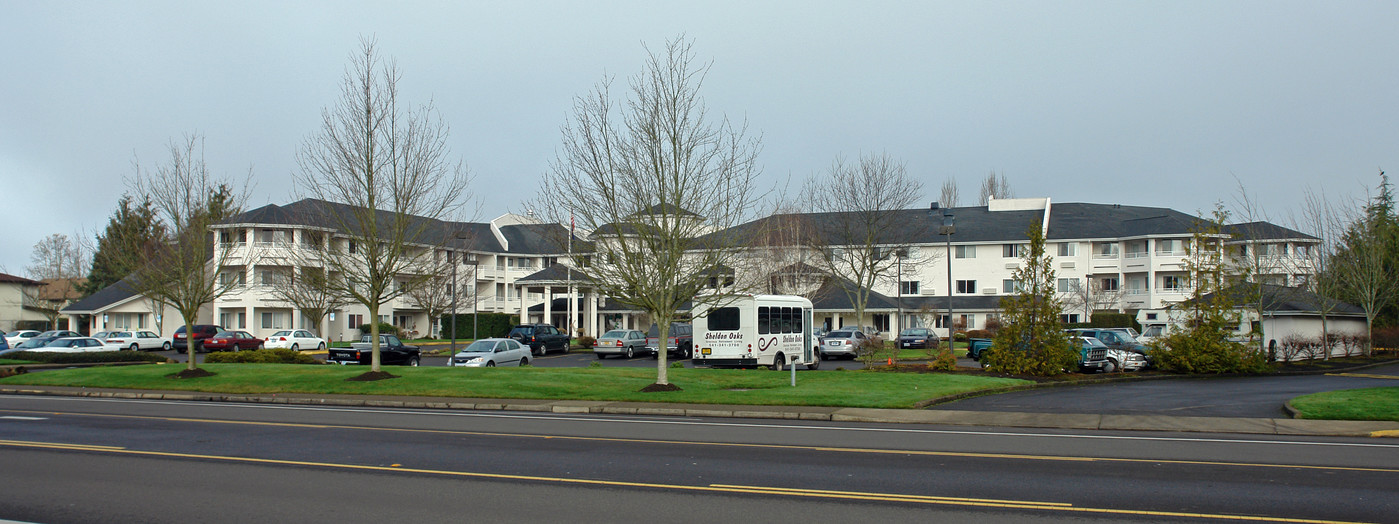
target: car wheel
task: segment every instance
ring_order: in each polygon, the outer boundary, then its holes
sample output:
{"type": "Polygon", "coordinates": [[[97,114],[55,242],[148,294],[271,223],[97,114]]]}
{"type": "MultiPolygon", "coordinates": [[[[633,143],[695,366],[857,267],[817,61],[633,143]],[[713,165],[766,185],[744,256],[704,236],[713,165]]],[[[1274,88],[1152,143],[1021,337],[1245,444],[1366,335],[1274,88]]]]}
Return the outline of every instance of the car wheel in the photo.
{"type": "Polygon", "coordinates": [[[630,346],[627,346],[625,350],[625,358],[630,359],[634,358],[634,348],[630,346]]]}
{"type": "Polygon", "coordinates": [[[162,350],[164,351],[168,351],[172,349],[171,343],[167,342],[164,342],[162,346],[162,350]]]}
{"type": "Polygon", "coordinates": [[[565,342],[562,346],[562,353],[567,354],[571,349],[571,341],[565,341],[565,342]]]}
{"type": "Polygon", "coordinates": [[[134,343],[128,348],[131,351],[137,351],[140,349],[138,344],[134,343]]]}
{"type": "Polygon", "coordinates": [[[495,367],[495,363],[492,361],[488,361],[485,365],[485,367],[495,367]]]}
{"type": "Polygon", "coordinates": [[[988,369],[988,364],[986,361],[982,360],[981,362],[980,360],[980,367],[984,370],[988,369]]]}
{"type": "Polygon", "coordinates": [[[655,351],[650,353],[652,354],[650,355],[652,360],[658,360],[659,358],[659,350],[655,351]]]}
{"type": "Polygon", "coordinates": [[[326,348],[325,342],[324,344],[323,342],[318,344],[317,351],[325,350],[326,348]]]}
{"type": "Polygon", "coordinates": [[[258,350],[264,349],[264,344],[263,342],[259,342],[255,349],[259,349],[258,350]]]}
{"type": "Polygon", "coordinates": [[[531,346],[530,351],[532,356],[544,356],[547,352],[542,345],[537,348],[531,346]]]}
{"type": "Polygon", "coordinates": [[[408,366],[415,367],[419,367],[420,363],[419,357],[415,356],[411,357],[407,363],[408,366]]]}
{"type": "Polygon", "coordinates": [[[785,356],[780,353],[774,356],[773,364],[769,367],[775,371],[783,371],[785,363],[785,356]]]}
{"type": "Polygon", "coordinates": [[[1109,359],[1102,369],[1104,373],[1112,373],[1118,370],[1118,364],[1114,359],[1109,359]]]}
{"type": "Polygon", "coordinates": [[[687,347],[683,348],[681,355],[682,359],[686,359],[687,360],[693,358],[693,352],[692,348],[687,346],[687,347]]]}
{"type": "Polygon", "coordinates": [[[293,351],[299,351],[299,345],[295,343],[289,348],[293,351]]]}
{"type": "Polygon", "coordinates": [[[522,367],[531,365],[528,358],[521,358],[518,364],[518,366],[522,367]]]}
{"type": "Polygon", "coordinates": [[[819,369],[820,363],[820,352],[813,352],[813,361],[806,366],[807,370],[815,370],[819,369]]]}

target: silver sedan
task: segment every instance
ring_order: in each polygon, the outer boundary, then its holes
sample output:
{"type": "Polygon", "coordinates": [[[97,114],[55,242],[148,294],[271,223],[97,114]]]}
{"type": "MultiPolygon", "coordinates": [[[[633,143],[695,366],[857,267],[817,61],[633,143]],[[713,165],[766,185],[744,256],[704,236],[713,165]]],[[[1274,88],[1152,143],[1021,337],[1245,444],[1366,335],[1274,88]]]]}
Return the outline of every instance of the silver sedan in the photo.
{"type": "Polygon", "coordinates": [[[531,352],[528,346],[524,346],[514,339],[499,338],[478,339],[461,351],[452,356],[448,361],[448,366],[467,367],[496,367],[502,365],[514,365],[523,366],[528,365],[531,352]]]}
{"type": "Polygon", "coordinates": [[[597,341],[593,351],[599,360],[608,355],[621,355],[628,359],[633,358],[637,352],[645,353],[649,351],[646,348],[646,336],[643,332],[636,330],[612,330],[605,333],[597,341]]]}

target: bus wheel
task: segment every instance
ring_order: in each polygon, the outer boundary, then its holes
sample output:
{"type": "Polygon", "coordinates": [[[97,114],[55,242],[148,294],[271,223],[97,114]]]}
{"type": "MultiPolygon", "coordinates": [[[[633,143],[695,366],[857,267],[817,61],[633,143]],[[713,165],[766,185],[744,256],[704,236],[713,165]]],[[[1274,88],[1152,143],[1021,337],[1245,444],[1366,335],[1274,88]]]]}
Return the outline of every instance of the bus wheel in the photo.
{"type": "Polygon", "coordinates": [[[813,352],[813,358],[812,362],[806,365],[806,370],[815,370],[819,369],[820,363],[820,356],[819,352],[813,352]]]}
{"type": "Polygon", "coordinates": [[[785,356],[780,353],[774,356],[773,364],[770,366],[772,370],[777,371],[782,371],[784,368],[785,360],[785,356]]]}

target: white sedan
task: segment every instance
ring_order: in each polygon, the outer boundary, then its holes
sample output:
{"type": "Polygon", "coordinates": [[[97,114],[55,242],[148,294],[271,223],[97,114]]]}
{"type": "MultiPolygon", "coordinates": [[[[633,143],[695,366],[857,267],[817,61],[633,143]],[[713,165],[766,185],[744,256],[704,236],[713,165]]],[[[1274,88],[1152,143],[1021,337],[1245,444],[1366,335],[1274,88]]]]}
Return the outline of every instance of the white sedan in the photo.
{"type": "Polygon", "coordinates": [[[54,340],[44,346],[39,348],[28,349],[25,351],[36,352],[48,352],[69,353],[110,351],[101,340],[91,337],[68,337],[54,340]]]}
{"type": "Polygon", "coordinates": [[[325,350],[326,346],[325,340],[306,330],[283,330],[275,333],[265,339],[264,347],[269,349],[286,348],[298,351],[305,349],[325,350]]]}
{"type": "Polygon", "coordinates": [[[451,357],[448,362],[448,366],[473,367],[495,367],[499,365],[514,365],[523,366],[528,365],[531,352],[530,347],[520,344],[517,340],[504,338],[488,338],[474,341],[468,346],[451,357]]]}
{"type": "Polygon", "coordinates": [[[4,334],[4,337],[10,347],[15,347],[31,338],[39,335],[40,331],[30,330],[16,330],[4,334]]]}
{"type": "Polygon", "coordinates": [[[150,331],[113,331],[107,333],[106,337],[95,337],[102,339],[108,350],[121,350],[125,349],[136,350],[171,350],[171,342],[150,331]]]}

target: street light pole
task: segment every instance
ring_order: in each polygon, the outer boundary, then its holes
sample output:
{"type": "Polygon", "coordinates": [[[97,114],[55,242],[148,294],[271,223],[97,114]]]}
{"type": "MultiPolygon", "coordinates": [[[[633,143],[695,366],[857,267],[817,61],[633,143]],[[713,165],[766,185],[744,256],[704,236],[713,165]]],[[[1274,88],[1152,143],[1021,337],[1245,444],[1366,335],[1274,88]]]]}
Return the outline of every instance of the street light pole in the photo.
{"type": "MultiPolygon", "coordinates": [[[[948,342],[950,347],[954,345],[955,326],[953,316],[952,296],[954,292],[952,274],[952,261],[954,255],[950,241],[951,235],[955,233],[955,218],[950,208],[943,208],[942,213],[942,223],[939,233],[946,236],[947,276],[948,287],[947,304],[947,318],[946,322],[949,332],[948,342]]],[[[938,209],[938,205],[935,201],[931,206],[934,211],[938,209]]]]}
{"type": "Polygon", "coordinates": [[[452,319],[451,352],[456,353],[457,325],[457,299],[460,292],[460,283],[457,274],[457,262],[452,259],[452,255],[450,252],[448,256],[448,261],[452,266],[452,319]]]}

